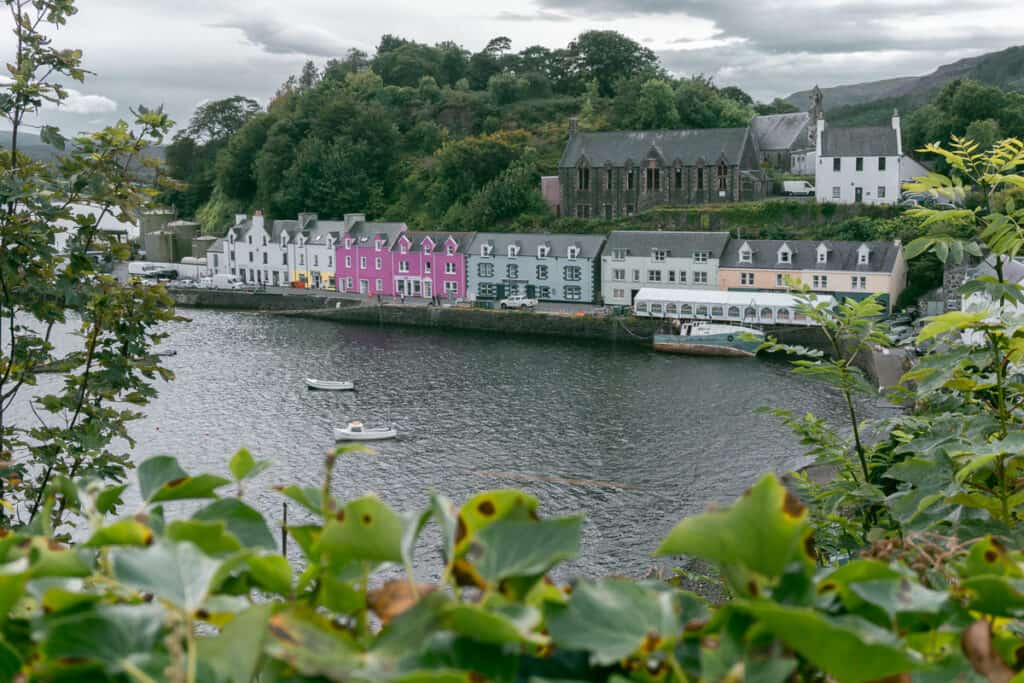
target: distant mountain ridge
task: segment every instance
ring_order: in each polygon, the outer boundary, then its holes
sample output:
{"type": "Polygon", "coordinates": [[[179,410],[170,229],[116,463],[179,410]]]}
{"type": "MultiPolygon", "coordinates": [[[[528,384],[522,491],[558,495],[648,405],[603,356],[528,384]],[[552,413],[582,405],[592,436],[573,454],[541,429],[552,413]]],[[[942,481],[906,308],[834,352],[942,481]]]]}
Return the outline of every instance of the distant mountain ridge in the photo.
{"type": "MultiPolygon", "coordinates": [[[[35,160],[46,161],[55,159],[60,153],[57,149],[43,142],[37,134],[21,130],[18,136],[18,148],[20,152],[35,160]]],[[[0,148],[10,149],[12,142],[12,132],[8,130],[0,130],[0,148]]],[[[145,156],[163,158],[165,151],[164,146],[149,146],[145,152],[145,156]]]]}
{"type": "MultiPolygon", "coordinates": [[[[926,103],[936,91],[948,83],[959,78],[967,78],[1006,89],[1024,90],[1024,46],[1015,46],[1000,51],[963,59],[939,67],[934,71],[924,76],[896,78],[827,88],[822,88],[826,112],[847,107],[856,107],[880,100],[902,105],[904,109],[916,108],[926,103]]],[[[811,90],[804,90],[792,94],[784,100],[803,110],[807,109],[811,90]]]]}

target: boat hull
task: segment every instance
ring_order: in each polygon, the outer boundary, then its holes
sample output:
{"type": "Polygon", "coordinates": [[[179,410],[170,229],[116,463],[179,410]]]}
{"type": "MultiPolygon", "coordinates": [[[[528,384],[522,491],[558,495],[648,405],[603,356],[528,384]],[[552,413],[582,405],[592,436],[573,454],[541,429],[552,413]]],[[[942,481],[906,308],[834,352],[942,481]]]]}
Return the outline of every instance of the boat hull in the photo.
{"type": "Polygon", "coordinates": [[[318,380],[307,378],[305,382],[308,388],[313,390],[332,391],[346,391],[355,389],[353,382],[342,382],[318,380]]]}
{"type": "Polygon", "coordinates": [[[655,335],[654,340],[654,350],[661,352],[694,355],[730,357],[755,357],[760,341],[746,341],[741,339],[736,335],[723,335],[709,335],[697,337],[688,337],[676,335],[655,335]]]}
{"type": "Polygon", "coordinates": [[[352,432],[342,429],[334,429],[335,441],[371,441],[392,439],[397,437],[397,430],[393,429],[381,430],[368,430],[360,432],[352,432]]]}

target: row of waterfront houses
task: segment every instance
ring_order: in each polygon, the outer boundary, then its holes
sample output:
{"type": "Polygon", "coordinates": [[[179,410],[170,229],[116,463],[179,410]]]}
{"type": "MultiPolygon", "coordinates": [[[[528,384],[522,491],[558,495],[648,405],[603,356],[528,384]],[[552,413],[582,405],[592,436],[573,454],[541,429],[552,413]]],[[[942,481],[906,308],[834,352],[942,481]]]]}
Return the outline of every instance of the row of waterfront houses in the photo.
{"type": "Polygon", "coordinates": [[[314,214],[300,214],[297,220],[268,221],[258,213],[251,217],[239,215],[225,237],[213,244],[206,256],[210,271],[234,275],[251,284],[333,290],[370,296],[441,298],[452,300],[498,300],[519,293],[544,301],[631,305],[641,288],[774,292],[786,291],[791,278],[822,294],[858,298],[877,293],[891,308],[906,284],[906,263],[900,241],[758,240],[731,238],[728,232],[618,231],[606,235],[409,231],[404,223],[368,222],[363,214],[347,214],[342,221],[322,221],[314,214]]]}

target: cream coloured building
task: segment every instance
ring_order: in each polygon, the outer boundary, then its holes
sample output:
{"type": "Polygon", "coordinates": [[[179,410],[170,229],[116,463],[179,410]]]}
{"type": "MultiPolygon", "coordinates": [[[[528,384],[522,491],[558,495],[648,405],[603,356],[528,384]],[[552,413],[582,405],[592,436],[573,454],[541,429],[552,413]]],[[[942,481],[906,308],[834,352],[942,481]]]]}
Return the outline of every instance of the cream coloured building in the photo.
{"type": "Polygon", "coordinates": [[[791,279],[805,284],[813,291],[831,295],[838,299],[847,298],[861,299],[876,293],[891,312],[900,294],[906,286],[907,266],[900,240],[863,242],[824,240],[754,240],[732,239],[727,246],[719,265],[719,289],[727,291],[786,291],[788,287],[786,280],[791,279]]]}

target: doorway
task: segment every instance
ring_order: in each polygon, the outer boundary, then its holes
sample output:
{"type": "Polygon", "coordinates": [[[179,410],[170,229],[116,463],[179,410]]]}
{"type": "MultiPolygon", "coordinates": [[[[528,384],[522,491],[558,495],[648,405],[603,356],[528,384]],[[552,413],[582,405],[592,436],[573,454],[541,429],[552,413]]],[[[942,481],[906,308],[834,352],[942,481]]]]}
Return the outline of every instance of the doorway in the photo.
{"type": "Polygon", "coordinates": [[[859,187],[855,187],[855,203],[862,203],[863,199],[863,188],[859,187]]]}

